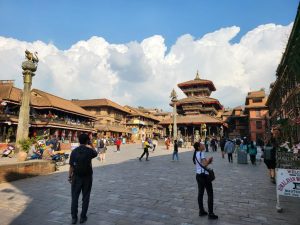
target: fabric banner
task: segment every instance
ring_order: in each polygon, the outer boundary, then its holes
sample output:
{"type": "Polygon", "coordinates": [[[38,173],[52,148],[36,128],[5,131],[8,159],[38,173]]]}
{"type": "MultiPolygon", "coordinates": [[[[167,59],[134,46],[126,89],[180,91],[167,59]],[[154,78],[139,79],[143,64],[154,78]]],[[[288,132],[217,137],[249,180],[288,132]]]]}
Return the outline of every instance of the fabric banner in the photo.
{"type": "Polygon", "coordinates": [[[277,190],[277,194],[280,195],[294,197],[300,197],[300,170],[290,169],[280,169],[280,167],[277,171],[276,179],[277,190]]]}

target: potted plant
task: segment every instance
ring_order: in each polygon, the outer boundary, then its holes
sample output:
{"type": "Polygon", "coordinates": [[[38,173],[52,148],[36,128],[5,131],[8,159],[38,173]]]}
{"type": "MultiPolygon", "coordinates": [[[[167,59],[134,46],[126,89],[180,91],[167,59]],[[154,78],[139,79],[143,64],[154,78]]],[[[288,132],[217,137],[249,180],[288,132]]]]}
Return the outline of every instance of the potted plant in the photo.
{"type": "Polygon", "coordinates": [[[33,144],[33,139],[28,138],[26,139],[20,140],[19,142],[20,148],[20,152],[19,150],[17,157],[19,162],[20,161],[25,161],[27,158],[27,156],[32,144],[33,144]]]}

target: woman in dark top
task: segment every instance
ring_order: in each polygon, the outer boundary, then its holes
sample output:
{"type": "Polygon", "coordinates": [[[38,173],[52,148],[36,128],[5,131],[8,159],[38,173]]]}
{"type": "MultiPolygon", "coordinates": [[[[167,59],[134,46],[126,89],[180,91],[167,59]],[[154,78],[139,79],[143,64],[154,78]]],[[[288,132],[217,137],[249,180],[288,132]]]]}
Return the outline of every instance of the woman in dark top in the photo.
{"type": "Polygon", "coordinates": [[[271,138],[266,144],[264,148],[264,162],[266,165],[269,171],[269,175],[272,183],[276,183],[275,181],[275,177],[276,159],[276,142],[274,138],[271,138]]]}

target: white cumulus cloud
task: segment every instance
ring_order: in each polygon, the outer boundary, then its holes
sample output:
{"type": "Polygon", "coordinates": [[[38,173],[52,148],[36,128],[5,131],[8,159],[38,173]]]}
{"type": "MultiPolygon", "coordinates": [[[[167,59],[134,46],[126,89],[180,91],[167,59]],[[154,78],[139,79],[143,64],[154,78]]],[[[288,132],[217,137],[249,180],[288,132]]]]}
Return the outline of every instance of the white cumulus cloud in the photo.
{"type": "MultiPolygon", "coordinates": [[[[132,42],[124,44],[110,43],[102,37],[92,37],[88,40],[79,41],[66,50],[60,50],[55,45],[38,41],[30,43],[10,38],[0,37],[0,64],[1,70],[0,79],[15,79],[17,87],[22,87],[22,77],[21,64],[24,59],[24,50],[38,51],[40,60],[36,74],[33,81],[33,87],[49,92],[68,99],[109,98],[123,105],[127,104],[135,106],[157,107],[169,110],[169,96],[172,89],[176,87],[177,83],[193,79],[197,70],[199,71],[201,78],[212,80],[218,90],[211,96],[219,99],[224,106],[235,106],[243,104],[248,91],[263,88],[267,89],[270,83],[275,80],[275,72],[287,42],[292,25],[284,26],[272,24],[266,24],[257,27],[244,35],[238,43],[231,43],[232,39],[240,32],[240,28],[235,26],[224,28],[197,38],[187,34],[178,38],[176,43],[168,49],[162,36],[156,35],[145,39],[141,42],[132,42]]],[[[180,97],[184,96],[180,89],[176,88],[180,97]]]]}

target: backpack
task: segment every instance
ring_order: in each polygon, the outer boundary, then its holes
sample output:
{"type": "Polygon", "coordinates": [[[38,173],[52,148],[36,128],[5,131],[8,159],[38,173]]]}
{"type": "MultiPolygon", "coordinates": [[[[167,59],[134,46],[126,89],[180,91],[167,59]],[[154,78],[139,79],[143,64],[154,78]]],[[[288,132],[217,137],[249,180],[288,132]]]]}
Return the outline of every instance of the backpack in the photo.
{"type": "Polygon", "coordinates": [[[104,148],[105,147],[104,142],[101,138],[98,142],[97,147],[100,148],[104,148]]]}
{"type": "Polygon", "coordinates": [[[275,160],[274,148],[271,146],[265,146],[263,156],[265,160],[275,160]]]}
{"type": "Polygon", "coordinates": [[[81,148],[77,149],[77,156],[75,160],[73,165],[74,167],[74,174],[81,177],[84,176],[89,175],[91,171],[91,166],[88,154],[86,153],[86,149],[82,149],[81,148]]]}

